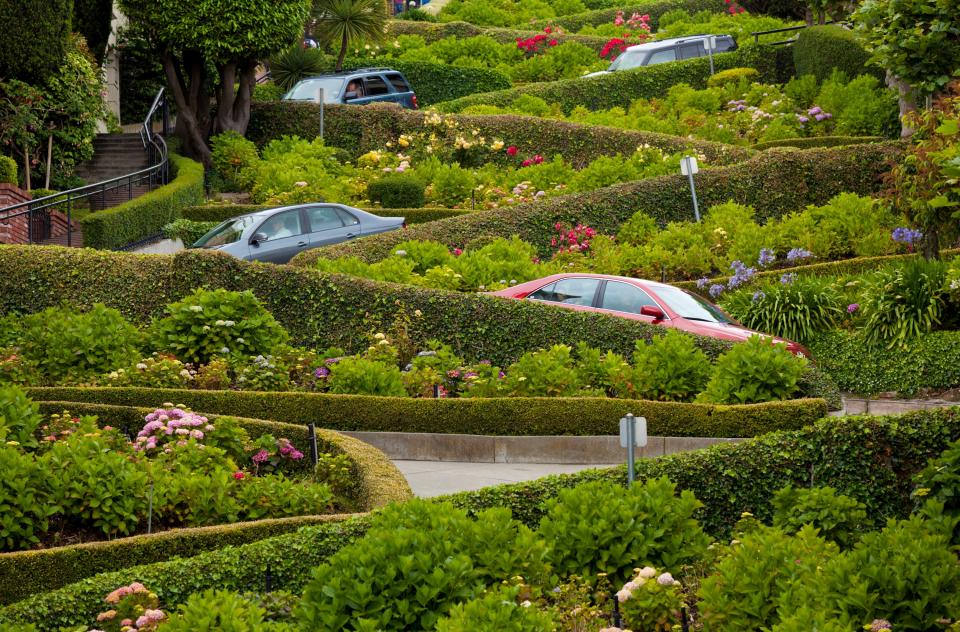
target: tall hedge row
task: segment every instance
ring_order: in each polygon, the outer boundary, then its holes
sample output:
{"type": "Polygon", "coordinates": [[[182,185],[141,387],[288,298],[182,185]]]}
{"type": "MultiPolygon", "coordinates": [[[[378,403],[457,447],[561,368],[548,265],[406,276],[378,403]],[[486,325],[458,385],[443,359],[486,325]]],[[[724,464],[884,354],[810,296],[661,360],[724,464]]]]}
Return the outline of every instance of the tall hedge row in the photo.
{"type": "Polygon", "coordinates": [[[625,6],[601,8],[579,13],[541,20],[532,25],[536,28],[542,28],[549,25],[553,25],[570,32],[575,32],[586,26],[597,26],[613,22],[620,8],[627,17],[633,13],[646,14],[650,15],[650,23],[654,30],[658,27],[660,16],[667,12],[680,9],[692,14],[702,11],[719,12],[726,10],[728,6],[721,0],[650,0],[646,2],[639,2],[625,6]]]}
{"type": "MultiPolygon", "coordinates": [[[[603,234],[612,234],[638,210],[655,217],[661,225],[671,221],[689,221],[693,215],[688,179],[678,174],[620,184],[588,192],[550,198],[538,203],[497,209],[410,227],[405,231],[376,235],[365,239],[310,251],[297,256],[292,263],[309,267],[319,257],[357,256],[367,261],[375,261],[390,255],[397,243],[409,239],[431,239],[447,244],[461,245],[480,235],[508,236],[518,234],[547,254],[555,223],[587,224],[603,234]]],[[[840,192],[853,192],[865,195],[876,193],[882,186],[881,178],[901,152],[899,143],[890,142],[811,150],[770,149],[744,163],[726,167],[702,170],[694,177],[701,209],[731,200],[756,207],[758,219],[765,220],[815,204],[823,204],[840,192]]]]}
{"type": "Polygon", "coordinates": [[[301,425],[314,422],[327,430],[519,436],[589,436],[617,434],[619,419],[629,411],[648,419],[648,433],[653,436],[714,437],[751,437],[775,430],[796,429],[812,423],[827,413],[826,403],[816,398],[737,406],[724,406],[602,398],[475,398],[431,399],[399,398],[295,392],[275,393],[129,388],[39,388],[30,390],[31,398],[47,401],[85,402],[129,406],[148,406],[157,402],[173,401],[207,413],[267,419],[301,425]]]}
{"type": "MultiPolygon", "coordinates": [[[[220,222],[241,215],[258,211],[270,207],[265,205],[247,204],[209,204],[183,208],[180,213],[180,217],[194,221],[203,222],[220,222]]],[[[414,224],[423,223],[469,214],[468,210],[426,207],[426,208],[405,209],[401,208],[395,209],[371,208],[361,209],[379,216],[388,217],[404,217],[407,224],[414,224]]]]}
{"type": "MultiPolygon", "coordinates": [[[[802,430],[774,433],[745,442],[637,462],[639,480],[668,475],[680,488],[692,491],[705,505],[697,514],[708,533],[724,540],[744,510],[764,519],[770,518],[772,493],[786,486],[828,485],[867,504],[869,518],[879,525],[888,517],[903,517],[911,510],[911,477],[960,436],[960,407],[889,417],[828,418],[802,430]]],[[[118,586],[138,579],[168,604],[182,603],[192,593],[214,587],[243,590],[261,586],[268,566],[274,574],[274,586],[299,593],[312,576],[312,569],[364,533],[369,523],[365,518],[338,524],[306,527],[299,532],[199,555],[191,558],[147,565],[100,575],[53,592],[38,595],[0,610],[0,622],[34,623],[42,630],[55,630],[60,626],[86,624],[102,610],[102,597],[118,586]]],[[[546,503],[563,489],[596,479],[626,482],[625,466],[499,486],[440,498],[475,512],[491,507],[507,507],[524,523],[536,527],[545,510],[546,503]]]]}
{"type": "MultiPolygon", "coordinates": [[[[521,155],[538,153],[548,158],[558,154],[577,167],[583,167],[602,155],[631,154],[641,145],[647,144],[669,153],[686,150],[692,150],[704,155],[712,165],[729,164],[748,159],[755,152],[745,148],[708,141],[686,139],[661,133],[627,130],[518,115],[474,116],[453,115],[452,120],[464,130],[477,130],[488,139],[499,138],[507,145],[516,145],[521,155]]],[[[382,149],[387,140],[396,140],[400,134],[434,130],[426,114],[389,106],[372,106],[360,107],[345,105],[325,108],[325,142],[356,155],[375,149],[382,149]]],[[[297,135],[311,139],[317,134],[318,106],[306,103],[259,102],[253,105],[247,136],[259,145],[284,135],[297,135]]],[[[495,159],[515,163],[503,150],[495,159]]]]}
{"type": "MultiPolygon", "coordinates": [[[[706,87],[710,75],[710,63],[707,57],[661,64],[596,76],[530,84],[512,89],[471,95],[437,105],[443,112],[459,112],[470,106],[479,105],[510,106],[520,95],[532,95],[543,99],[549,103],[557,103],[567,115],[577,106],[583,106],[591,110],[603,110],[615,107],[628,108],[631,102],[636,99],[662,97],[670,87],[683,82],[701,90],[706,87]]],[[[778,80],[777,52],[769,46],[746,44],[734,52],[713,55],[715,71],[739,67],[750,67],[759,70],[761,81],[774,82],[778,80]]]]}
{"type": "MultiPolygon", "coordinates": [[[[428,44],[449,37],[460,39],[479,36],[489,37],[500,43],[513,44],[519,39],[527,39],[539,34],[541,30],[520,30],[497,27],[484,27],[461,21],[436,23],[405,20],[394,20],[388,23],[388,37],[396,37],[402,35],[417,35],[423,38],[428,44]]],[[[556,32],[552,34],[559,43],[575,42],[593,49],[599,53],[610,38],[598,36],[583,35],[561,32],[556,32]]]]}
{"type": "Polygon", "coordinates": [[[837,25],[826,25],[808,28],[801,31],[796,42],[792,47],[795,68],[798,76],[811,74],[817,77],[818,81],[822,81],[830,76],[834,69],[841,70],[850,78],[863,74],[873,74],[883,81],[884,73],[878,67],[867,64],[871,54],[866,51],[855,32],[837,25]]]}
{"type": "MultiPolygon", "coordinates": [[[[430,338],[443,340],[469,361],[488,359],[503,366],[529,350],[582,340],[599,348],[630,355],[637,339],[650,339],[661,327],[601,314],[567,310],[526,302],[376,282],[340,275],[325,275],[303,268],[242,261],[216,251],[187,250],[174,255],[142,255],[53,247],[25,246],[0,246],[0,313],[37,311],[66,301],[85,308],[99,302],[116,308],[139,324],[162,312],[165,304],[182,298],[198,286],[252,291],[290,333],[295,342],[322,348],[336,345],[353,352],[367,348],[370,328],[377,322],[388,328],[401,308],[412,321],[411,332],[420,345],[430,338]]],[[[711,338],[696,337],[697,344],[713,357],[730,347],[729,343],[711,338]]]]}
{"type": "Polygon", "coordinates": [[[0,81],[17,79],[31,83],[41,83],[57,69],[64,60],[67,42],[71,29],[74,0],[6,0],[0,4],[0,24],[3,28],[2,43],[0,47],[0,81]]]}
{"type": "Polygon", "coordinates": [[[171,152],[170,157],[175,177],[170,183],[117,206],[89,214],[80,221],[86,247],[104,249],[117,249],[161,233],[162,226],[178,218],[181,208],[201,203],[204,198],[204,170],[201,164],[171,152]]]}

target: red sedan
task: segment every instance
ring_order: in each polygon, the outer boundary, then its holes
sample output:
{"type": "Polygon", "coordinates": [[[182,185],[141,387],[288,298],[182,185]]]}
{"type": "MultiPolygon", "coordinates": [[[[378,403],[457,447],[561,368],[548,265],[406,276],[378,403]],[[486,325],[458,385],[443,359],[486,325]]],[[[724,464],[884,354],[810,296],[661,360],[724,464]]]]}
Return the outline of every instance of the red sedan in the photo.
{"type": "MultiPolygon", "coordinates": [[[[576,310],[605,313],[621,317],[674,328],[696,334],[740,343],[758,332],[745,328],[714,304],[694,294],[671,285],[645,280],[608,275],[571,273],[554,275],[516,285],[490,294],[506,298],[532,300],[576,310]]],[[[776,342],[783,343],[793,354],[810,357],[809,352],[799,343],[775,337],[776,342]]]]}

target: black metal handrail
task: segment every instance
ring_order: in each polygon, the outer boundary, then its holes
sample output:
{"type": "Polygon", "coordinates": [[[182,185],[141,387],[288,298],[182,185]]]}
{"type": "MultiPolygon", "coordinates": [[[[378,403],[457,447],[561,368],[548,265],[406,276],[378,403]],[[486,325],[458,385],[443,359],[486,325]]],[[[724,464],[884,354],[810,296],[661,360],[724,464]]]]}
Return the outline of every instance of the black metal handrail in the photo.
{"type": "Polygon", "coordinates": [[[72,247],[74,230],[72,216],[75,203],[79,200],[100,196],[105,201],[108,193],[126,191],[128,199],[133,199],[134,187],[146,185],[150,187],[166,184],[169,180],[169,159],[168,150],[164,137],[169,132],[169,115],[163,88],[157,94],[139,132],[144,148],[148,152],[151,166],[128,174],[9,206],[0,209],[0,224],[7,224],[11,220],[27,216],[28,243],[39,243],[50,238],[52,225],[51,209],[65,213],[67,224],[66,243],[72,247]],[[162,134],[153,133],[153,119],[162,111],[162,134]]]}
{"type": "MultiPolygon", "coordinates": [[[[803,30],[812,26],[820,26],[816,25],[805,24],[803,25],[755,32],[751,32],[755,43],[759,44],[760,36],[763,35],[788,32],[799,31],[803,30]]],[[[792,43],[796,41],[796,36],[782,41],[768,43],[768,45],[774,46],[779,45],[784,45],[792,43]]],[[[824,25],[835,24],[845,24],[841,21],[830,21],[824,23],[824,25]]]]}

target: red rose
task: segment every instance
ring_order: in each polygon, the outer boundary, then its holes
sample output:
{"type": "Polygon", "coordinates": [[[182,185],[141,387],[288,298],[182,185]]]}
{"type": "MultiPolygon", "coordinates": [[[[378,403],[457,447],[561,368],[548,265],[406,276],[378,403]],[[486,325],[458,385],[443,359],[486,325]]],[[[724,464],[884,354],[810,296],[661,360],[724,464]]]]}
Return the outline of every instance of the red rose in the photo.
{"type": "Polygon", "coordinates": [[[510,156],[516,156],[518,152],[518,148],[515,146],[511,145],[506,149],[506,153],[510,156]]]}
{"type": "Polygon", "coordinates": [[[549,46],[554,47],[558,45],[558,41],[557,39],[553,39],[548,42],[549,46]]]}
{"type": "Polygon", "coordinates": [[[548,26],[544,28],[544,32],[548,34],[551,34],[552,32],[552,28],[548,26]]]}
{"type": "Polygon", "coordinates": [[[527,167],[531,165],[532,163],[533,162],[529,159],[526,159],[522,161],[521,166],[523,167],[527,167]]]}

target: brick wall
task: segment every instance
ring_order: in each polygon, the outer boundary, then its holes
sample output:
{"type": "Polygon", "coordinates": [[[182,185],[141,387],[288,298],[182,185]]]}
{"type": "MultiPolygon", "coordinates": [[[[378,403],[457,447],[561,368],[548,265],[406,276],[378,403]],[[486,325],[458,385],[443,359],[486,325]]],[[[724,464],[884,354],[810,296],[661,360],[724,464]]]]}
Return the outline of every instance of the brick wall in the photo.
{"type": "Polygon", "coordinates": [[[28,231],[27,214],[10,219],[6,217],[12,213],[4,213],[3,208],[32,199],[31,195],[15,186],[7,183],[0,183],[0,244],[16,244],[28,242],[28,231]]]}

